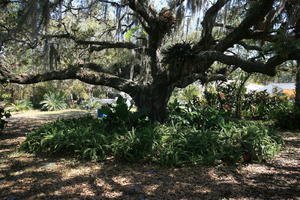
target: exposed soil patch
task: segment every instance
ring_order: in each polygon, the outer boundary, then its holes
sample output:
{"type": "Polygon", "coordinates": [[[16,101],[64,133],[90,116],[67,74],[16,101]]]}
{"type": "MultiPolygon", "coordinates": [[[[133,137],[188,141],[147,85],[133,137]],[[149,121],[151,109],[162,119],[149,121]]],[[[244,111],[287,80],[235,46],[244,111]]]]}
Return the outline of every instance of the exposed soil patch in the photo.
{"type": "Polygon", "coordinates": [[[237,167],[220,166],[214,167],[200,167],[164,168],[152,165],[132,164],[122,164],[108,161],[104,163],[83,162],[72,159],[61,159],[34,157],[33,155],[16,152],[16,148],[24,139],[26,133],[44,123],[60,118],[74,117],[85,113],[78,111],[70,111],[56,114],[44,114],[39,112],[18,114],[9,119],[9,123],[4,133],[0,135],[0,199],[6,200],[41,199],[99,199],[150,200],[167,199],[172,200],[176,199],[185,200],[208,199],[300,199],[300,133],[294,133],[286,132],[282,134],[286,143],[286,147],[282,153],[272,160],[264,164],[250,164],[237,167]]]}

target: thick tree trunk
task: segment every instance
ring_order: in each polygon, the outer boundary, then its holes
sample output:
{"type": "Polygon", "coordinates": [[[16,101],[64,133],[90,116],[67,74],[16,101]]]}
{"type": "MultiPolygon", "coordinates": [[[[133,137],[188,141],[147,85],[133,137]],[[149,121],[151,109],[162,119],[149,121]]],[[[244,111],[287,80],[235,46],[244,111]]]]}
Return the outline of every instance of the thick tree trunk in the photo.
{"type": "Polygon", "coordinates": [[[135,103],[138,108],[139,111],[146,111],[151,120],[162,122],[166,119],[167,115],[167,104],[173,90],[173,87],[166,87],[162,86],[162,87],[157,86],[150,89],[148,88],[143,90],[137,95],[134,98],[135,103]]]}
{"type": "Polygon", "coordinates": [[[299,109],[300,107],[300,60],[297,61],[297,66],[296,81],[296,91],[295,104],[299,109]]]}

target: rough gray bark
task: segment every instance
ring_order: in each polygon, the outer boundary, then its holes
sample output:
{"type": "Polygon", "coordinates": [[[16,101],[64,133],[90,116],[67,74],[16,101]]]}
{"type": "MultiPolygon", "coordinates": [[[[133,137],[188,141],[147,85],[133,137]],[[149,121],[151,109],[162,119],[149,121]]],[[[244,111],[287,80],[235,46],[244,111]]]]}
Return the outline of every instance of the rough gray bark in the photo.
{"type": "Polygon", "coordinates": [[[137,95],[133,97],[134,100],[137,106],[140,111],[144,111],[148,114],[151,119],[159,121],[163,121],[166,117],[167,113],[167,104],[170,97],[174,88],[172,88],[169,86],[158,85],[153,88],[148,89],[148,88],[141,92],[137,95]]]}

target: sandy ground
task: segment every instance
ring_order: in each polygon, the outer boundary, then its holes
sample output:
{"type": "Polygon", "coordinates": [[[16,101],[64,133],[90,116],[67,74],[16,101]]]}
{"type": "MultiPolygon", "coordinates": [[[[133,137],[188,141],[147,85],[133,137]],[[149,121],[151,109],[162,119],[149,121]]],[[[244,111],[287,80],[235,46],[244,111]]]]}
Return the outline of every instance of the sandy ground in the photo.
{"type": "Polygon", "coordinates": [[[44,123],[57,119],[78,116],[86,113],[76,110],[71,110],[60,112],[44,113],[36,111],[16,114],[12,116],[6,129],[0,136],[0,200],[67,199],[81,200],[85,199],[98,200],[102,199],[137,200],[158,200],[162,199],[175,200],[222,199],[300,199],[300,133],[294,133],[286,132],[282,133],[286,146],[280,155],[264,164],[250,164],[236,167],[232,166],[198,167],[168,168],[162,168],[158,166],[141,164],[125,164],[109,161],[102,163],[83,162],[70,158],[52,158],[34,157],[33,155],[16,152],[16,148],[25,138],[25,134],[44,123]]]}

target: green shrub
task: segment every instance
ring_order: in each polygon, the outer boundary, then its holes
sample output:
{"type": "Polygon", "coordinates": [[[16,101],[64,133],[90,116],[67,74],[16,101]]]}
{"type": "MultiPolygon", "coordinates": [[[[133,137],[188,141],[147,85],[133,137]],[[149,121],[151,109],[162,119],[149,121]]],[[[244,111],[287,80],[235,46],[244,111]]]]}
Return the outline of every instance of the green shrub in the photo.
{"type": "Polygon", "coordinates": [[[117,135],[114,142],[112,144],[112,149],[113,155],[116,159],[121,160],[132,162],[135,162],[143,160],[145,161],[147,160],[151,160],[152,152],[155,143],[157,139],[156,131],[155,133],[154,130],[154,126],[150,125],[148,127],[142,128],[135,129],[135,128],[123,135],[117,135]]]}
{"type": "Polygon", "coordinates": [[[16,103],[9,105],[11,106],[9,106],[4,109],[10,112],[17,112],[27,110],[29,110],[33,108],[33,106],[30,100],[18,100],[16,101],[14,102],[16,103]]]}
{"type": "MultiPolygon", "coordinates": [[[[228,114],[233,115],[235,112],[237,104],[237,99],[238,87],[236,82],[232,82],[232,83],[218,85],[216,88],[210,88],[206,90],[205,89],[204,96],[205,98],[209,107],[213,107],[218,109],[218,110],[227,112],[228,114]]],[[[245,90],[242,91],[244,92],[239,95],[244,95],[245,90]]]]}
{"type": "MultiPolygon", "coordinates": [[[[283,141],[279,135],[277,135],[275,130],[266,126],[261,122],[250,122],[240,121],[238,122],[231,122],[227,124],[222,131],[223,137],[222,141],[226,141],[233,142],[235,151],[241,153],[242,156],[247,156],[249,160],[258,161],[260,162],[271,158],[279,152],[282,146],[283,141]]],[[[226,154],[226,150],[222,151],[226,154]]]]}
{"type": "Polygon", "coordinates": [[[97,160],[104,157],[103,149],[106,147],[102,144],[108,143],[105,141],[111,136],[101,129],[102,126],[101,121],[102,120],[94,119],[90,116],[77,119],[60,120],[47,124],[40,128],[34,131],[27,135],[26,140],[22,144],[20,148],[29,152],[38,154],[40,153],[52,155],[61,154],[61,153],[65,154],[78,155],[84,158],[92,159],[97,160]]]}
{"type": "Polygon", "coordinates": [[[64,93],[60,91],[61,92],[51,92],[44,95],[44,100],[39,103],[42,105],[42,110],[54,111],[57,110],[62,110],[67,108],[67,106],[66,101],[65,103],[66,98],[64,93]]]}
{"type": "Polygon", "coordinates": [[[291,103],[289,104],[284,104],[281,108],[276,110],[273,115],[273,117],[275,120],[275,126],[282,129],[287,130],[300,130],[300,108],[296,107],[291,103]]]}
{"type": "Polygon", "coordinates": [[[228,114],[226,112],[218,110],[217,108],[211,107],[201,107],[199,102],[198,99],[194,99],[194,101],[192,101],[186,104],[181,104],[177,101],[176,100],[172,103],[169,104],[169,112],[170,112],[168,121],[172,124],[188,126],[192,126],[198,129],[219,129],[222,124],[225,123],[226,119],[228,118],[228,114]]]}
{"type": "MultiPolygon", "coordinates": [[[[265,91],[253,91],[246,93],[245,88],[240,88],[237,83],[233,82],[234,83],[224,84],[219,85],[214,89],[209,89],[204,92],[204,96],[207,102],[208,107],[212,107],[222,112],[226,112],[228,116],[236,117],[241,118],[239,117],[254,119],[258,120],[263,119],[271,119],[276,111],[286,104],[287,100],[284,98],[275,95],[271,95],[265,91]]],[[[202,108],[206,106],[201,105],[202,108]]]]}
{"type": "Polygon", "coordinates": [[[242,111],[246,117],[256,119],[272,119],[275,111],[276,113],[278,109],[282,109],[282,107],[285,107],[288,102],[285,98],[282,98],[276,95],[271,95],[265,91],[259,91],[261,92],[252,91],[254,92],[247,93],[244,98],[243,103],[242,111]]]}
{"type": "Polygon", "coordinates": [[[126,103],[126,101],[123,97],[119,96],[117,100],[116,105],[112,105],[102,106],[101,111],[108,116],[104,118],[104,122],[105,126],[109,129],[127,129],[127,128],[131,129],[132,127],[143,126],[149,123],[149,119],[147,117],[147,113],[143,111],[135,112],[131,112],[130,109],[126,103]]]}
{"type": "Polygon", "coordinates": [[[162,165],[173,166],[178,166],[186,164],[213,164],[217,157],[216,147],[217,143],[217,132],[211,131],[201,131],[185,127],[169,126],[164,125],[156,127],[156,130],[160,136],[160,140],[156,141],[155,152],[154,161],[162,165]]]}
{"type": "Polygon", "coordinates": [[[31,153],[55,155],[72,155],[91,160],[103,160],[108,157],[114,156],[116,160],[132,162],[148,161],[160,164],[166,166],[175,166],[205,164],[213,164],[221,162],[232,163],[244,162],[243,156],[247,155],[251,161],[261,161],[271,158],[280,150],[281,144],[280,138],[265,126],[257,123],[241,123],[233,122],[225,123],[219,130],[199,129],[182,125],[160,124],[148,124],[144,126],[130,127],[125,127],[117,129],[108,128],[106,119],[95,119],[88,116],[78,119],[60,120],[46,125],[28,135],[20,148],[31,153]]]}
{"type": "Polygon", "coordinates": [[[195,85],[190,85],[185,88],[180,90],[176,89],[173,93],[171,99],[170,97],[170,102],[171,102],[175,99],[179,100],[180,102],[187,103],[191,102],[195,99],[200,97],[200,92],[199,88],[195,85]]]}
{"type": "Polygon", "coordinates": [[[282,143],[279,137],[266,127],[262,125],[253,125],[247,126],[230,122],[219,131],[205,130],[199,130],[188,128],[166,126],[162,126],[157,129],[160,133],[157,135],[161,135],[161,140],[156,143],[157,156],[153,157],[157,162],[163,165],[201,164],[214,164],[221,161],[228,163],[234,163],[246,161],[243,156],[247,155],[251,161],[262,161],[270,158],[280,151],[282,143]]]}

